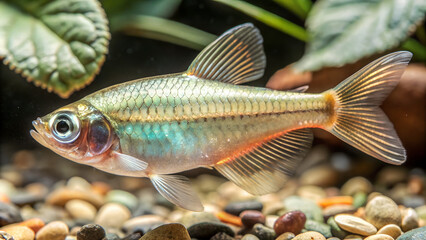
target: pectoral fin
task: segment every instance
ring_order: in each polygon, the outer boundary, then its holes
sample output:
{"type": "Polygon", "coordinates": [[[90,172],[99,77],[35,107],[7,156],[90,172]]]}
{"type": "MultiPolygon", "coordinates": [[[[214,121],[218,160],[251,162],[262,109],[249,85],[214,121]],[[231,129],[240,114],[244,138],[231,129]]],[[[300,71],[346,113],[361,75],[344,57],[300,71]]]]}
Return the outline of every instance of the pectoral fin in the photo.
{"type": "Polygon", "coordinates": [[[115,160],[117,160],[113,162],[117,165],[115,167],[120,170],[135,172],[138,171],[142,171],[146,169],[148,165],[149,164],[144,161],[139,159],[132,156],[121,153],[114,151],[112,154],[115,160]]]}
{"type": "Polygon", "coordinates": [[[161,195],[169,201],[183,208],[193,211],[203,211],[204,208],[199,198],[190,185],[189,179],[183,176],[175,175],[154,175],[149,176],[154,186],[161,195]]]}

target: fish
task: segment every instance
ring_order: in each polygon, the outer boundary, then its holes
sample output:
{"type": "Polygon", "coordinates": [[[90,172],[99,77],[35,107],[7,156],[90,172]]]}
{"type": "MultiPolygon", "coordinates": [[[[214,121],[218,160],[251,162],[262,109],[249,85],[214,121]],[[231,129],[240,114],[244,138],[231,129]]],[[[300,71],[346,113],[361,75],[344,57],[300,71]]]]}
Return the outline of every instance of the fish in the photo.
{"type": "Polygon", "coordinates": [[[31,136],[42,145],[63,157],[78,163],[88,165],[112,174],[136,177],[147,177],[160,194],[179,207],[194,211],[203,211],[203,206],[188,178],[178,174],[183,171],[203,167],[214,169],[241,188],[255,196],[279,191],[293,174],[312,145],[313,137],[312,128],[324,129],[350,145],[371,156],[387,163],[398,165],[406,161],[406,152],[391,123],[379,106],[395,87],[412,56],[411,52],[403,51],[391,53],[375,60],[333,88],[321,93],[305,93],[306,85],[286,92],[241,84],[257,80],[263,76],[266,63],[262,37],[259,30],[250,22],[228,30],[201,51],[185,72],[144,78],[118,84],[102,89],[33,121],[34,129],[30,130],[31,136]]]}

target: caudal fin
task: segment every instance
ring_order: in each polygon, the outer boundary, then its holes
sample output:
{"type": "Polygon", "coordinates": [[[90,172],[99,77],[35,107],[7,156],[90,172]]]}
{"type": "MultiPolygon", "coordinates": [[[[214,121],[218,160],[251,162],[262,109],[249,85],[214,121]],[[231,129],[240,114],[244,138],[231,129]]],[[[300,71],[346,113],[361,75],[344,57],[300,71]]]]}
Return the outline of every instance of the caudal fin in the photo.
{"type": "Polygon", "coordinates": [[[328,92],[336,97],[335,113],[336,119],[333,124],[328,130],[336,136],[347,143],[372,156],[390,164],[402,164],[406,159],[406,153],[399,138],[396,133],[392,124],[379,106],[394,88],[398,83],[401,76],[406,66],[412,57],[412,53],[405,51],[400,51],[389,54],[374,61],[363,68],[351,76],[328,92]]]}

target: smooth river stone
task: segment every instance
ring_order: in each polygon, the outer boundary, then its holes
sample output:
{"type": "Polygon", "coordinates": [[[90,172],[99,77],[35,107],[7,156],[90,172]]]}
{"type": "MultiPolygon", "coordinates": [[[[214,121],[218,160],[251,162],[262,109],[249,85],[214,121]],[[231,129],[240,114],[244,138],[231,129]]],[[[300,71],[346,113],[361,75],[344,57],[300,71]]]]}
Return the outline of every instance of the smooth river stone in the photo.
{"type": "Polygon", "coordinates": [[[385,226],[378,230],[377,234],[385,234],[390,236],[395,239],[401,235],[403,233],[399,226],[398,226],[394,224],[389,224],[385,226]]]}
{"type": "Polygon", "coordinates": [[[419,219],[417,214],[415,210],[411,208],[408,208],[403,211],[402,221],[401,226],[402,224],[402,230],[405,232],[419,227],[418,219],[419,221],[419,219]]]}
{"type": "Polygon", "coordinates": [[[171,223],[173,224],[169,224],[163,225],[147,233],[141,238],[138,240],[156,240],[160,239],[175,240],[189,240],[191,239],[189,234],[185,227],[181,224],[175,223],[171,223]]]}
{"type": "Polygon", "coordinates": [[[131,214],[127,207],[123,206],[122,204],[114,203],[107,203],[100,209],[95,219],[95,223],[101,225],[102,227],[109,228],[120,228],[126,220],[127,221],[131,216],[131,214]]]}
{"type": "Polygon", "coordinates": [[[393,240],[395,239],[390,236],[385,234],[374,234],[376,235],[372,235],[364,239],[365,240],[393,240]]]}
{"type": "Polygon", "coordinates": [[[68,201],[65,205],[65,208],[67,211],[73,218],[78,219],[85,219],[93,221],[96,215],[97,210],[96,209],[93,205],[88,202],[82,200],[76,199],[68,201]]]}
{"type": "MultiPolygon", "coordinates": [[[[9,239],[29,240],[33,240],[35,236],[34,232],[29,228],[24,226],[12,226],[10,227],[6,227],[0,231],[1,232],[3,231],[7,233],[8,234],[3,234],[5,236],[10,235],[14,237],[9,239]]],[[[1,235],[0,233],[0,237],[2,237],[2,233],[1,235]]]]}
{"type": "Polygon", "coordinates": [[[420,228],[414,229],[403,234],[395,240],[425,240],[426,238],[426,226],[420,228]]]}
{"type": "Polygon", "coordinates": [[[401,215],[398,207],[396,203],[391,199],[385,196],[376,196],[367,203],[365,210],[365,219],[372,224],[377,228],[380,228],[388,224],[392,224],[401,225],[401,215]]]}
{"type": "Polygon", "coordinates": [[[36,237],[37,240],[64,240],[67,235],[69,232],[68,226],[63,222],[61,221],[53,221],[46,225],[37,232],[36,237]]]}
{"type": "Polygon", "coordinates": [[[350,215],[344,214],[340,214],[335,216],[335,220],[339,227],[349,232],[354,233],[365,236],[374,235],[377,231],[377,230],[373,225],[366,221],[360,218],[350,215]]]}
{"type": "Polygon", "coordinates": [[[309,232],[302,233],[298,235],[294,238],[291,240],[326,240],[326,238],[321,234],[317,232],[311,231],[307,231],[309,232]]]}

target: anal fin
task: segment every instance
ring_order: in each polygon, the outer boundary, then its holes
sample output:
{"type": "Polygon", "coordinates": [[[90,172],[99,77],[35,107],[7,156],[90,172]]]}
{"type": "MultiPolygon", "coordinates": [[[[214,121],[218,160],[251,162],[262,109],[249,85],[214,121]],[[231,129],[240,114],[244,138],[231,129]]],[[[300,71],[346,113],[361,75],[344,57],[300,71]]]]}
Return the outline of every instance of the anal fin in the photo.
{"type": "Polygon", "coordinates": [[[259,195],[275,192],[282,188],[287,180],[295,171],[300,161],[304,158],[312,143],[313,137],[312,133],[310,129],[299,129],[284,134],[278,137],[260,144],[249,151],[228,159],[220,161],[214,166],[220,173],[240,187],[252,194],[259,195]]]}
{"type": "Polygon", "coordinates": [[[161,195],[169,201],[183,208],[193,211],[203,211],[204,208],[199,198],[190,185],[189,179],[183,176],[175,175],[160,175],[152,174],[150,178],[154,186],[161,195]]]}

